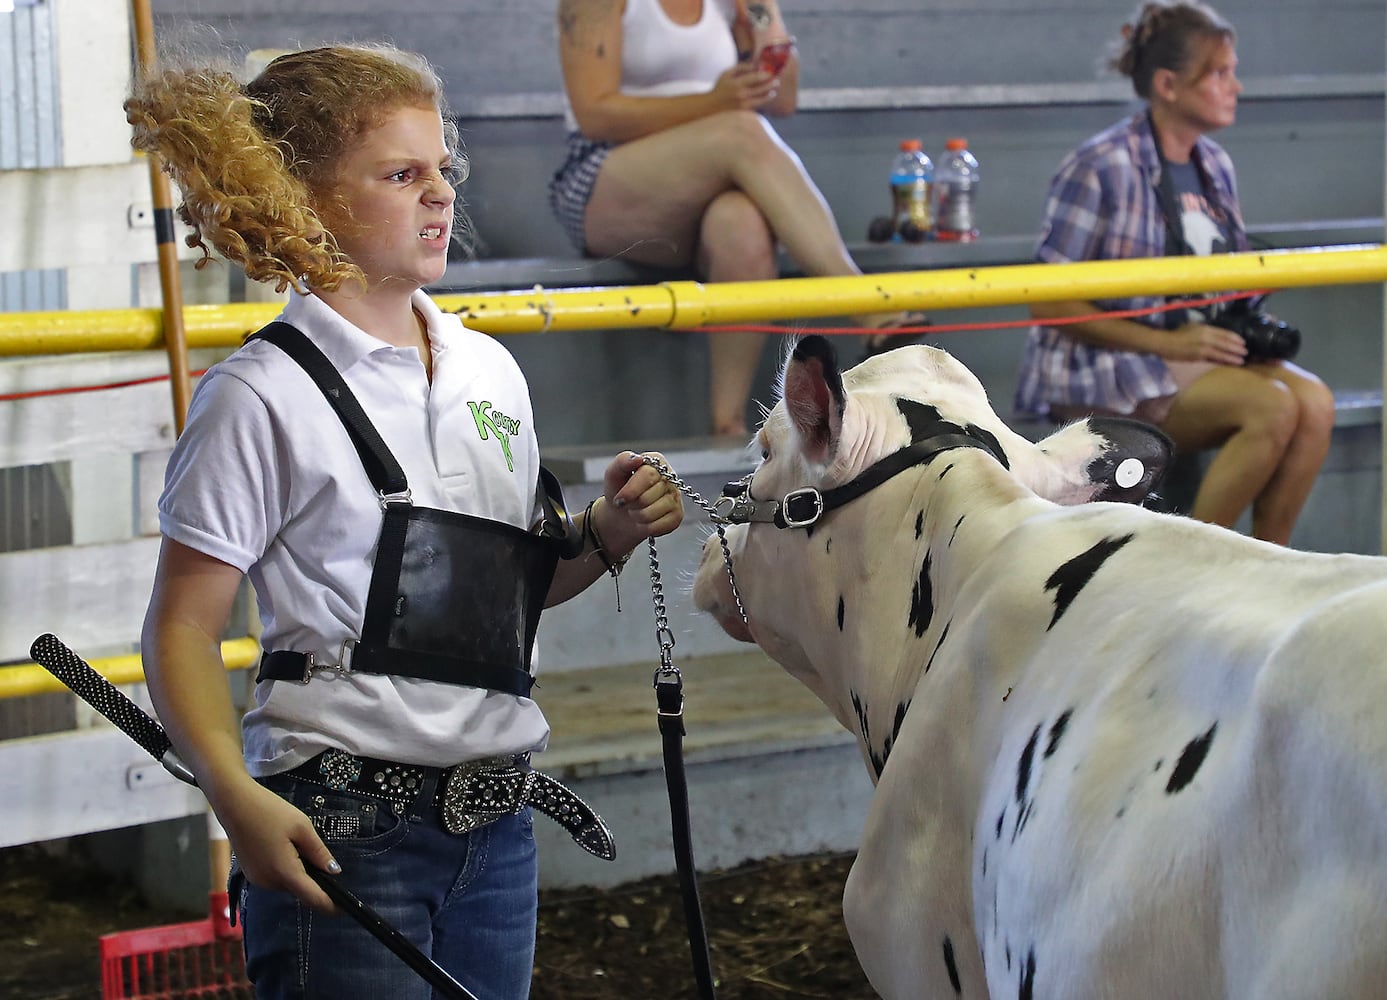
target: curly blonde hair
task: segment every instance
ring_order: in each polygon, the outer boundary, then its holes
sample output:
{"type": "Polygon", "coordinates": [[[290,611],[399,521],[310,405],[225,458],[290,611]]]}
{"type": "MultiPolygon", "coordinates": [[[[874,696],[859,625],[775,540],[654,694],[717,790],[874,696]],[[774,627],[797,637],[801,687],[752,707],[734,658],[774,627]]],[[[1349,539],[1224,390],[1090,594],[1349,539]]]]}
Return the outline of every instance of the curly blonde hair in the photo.
{"type": "Polygon", "coordinates": [[[343,45],[293,52],[274,59],[256,78],[243,87],[228,68],[170,68],[139,82],[124,104],[135,149],[157,154],[182,191],[179,216],[193,229],[186,242],[204,253],[195,266],[204,267],[213,250],[243,267],[249,278],[304,290],[302,285],[331,291],[349,281],[364,282],[362,271],[342,251],[322,220],[336,205],[336,173],[341,158],[361,136],[402,106],[437,109],[445,123],[445,139],[459,173],[464,165],[457,129],[448,113],[440,79],[423,57],[383,45],[343,45]]]}
{"type": "Polygon", "coordinates": [[[1166,69],[1179,73],[1189,69],[1196,55],[1195,41],[1236,41],[1236,36],[1231,24],[1209,5],[1191,0],[1176,0],[1176,2],[1147,2],[1141,6],[1132,22],[1123,25],[1121,39],[1114,44],[1109,67],[1131,79],[1136,94],[1144,99],[1150,99],[1152,78],[1157,70],[1166,69]]]}

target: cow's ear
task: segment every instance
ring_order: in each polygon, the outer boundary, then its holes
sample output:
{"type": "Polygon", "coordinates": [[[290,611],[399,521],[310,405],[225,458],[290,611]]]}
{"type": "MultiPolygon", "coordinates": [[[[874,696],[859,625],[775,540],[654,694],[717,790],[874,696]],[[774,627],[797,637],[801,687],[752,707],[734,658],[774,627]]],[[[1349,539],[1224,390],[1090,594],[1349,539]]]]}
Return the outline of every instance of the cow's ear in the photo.
{"type": "Polygon", "coordinates": [[[796,343],[783,374],[783,398],[801,448],[807,459],[818,464],[826,463],[833,455],[840,436],[845,405],[845,392],[835,349],[824,336],[812,335],[803,338],[796,343]]]}
{"type": "Polygon", "coordinates": [[[1169,437],[1152,425],[1126,418],[1090,417],[1088,423],[1091,430],[1102,438],[1106,446],[1104,451],[1090,463],[1087,471],[1090,479],[1098,489],[1093,499],[1133,503],[1141,503],[1161,482],[1174,456],[1174,445],[1169,437]]]}

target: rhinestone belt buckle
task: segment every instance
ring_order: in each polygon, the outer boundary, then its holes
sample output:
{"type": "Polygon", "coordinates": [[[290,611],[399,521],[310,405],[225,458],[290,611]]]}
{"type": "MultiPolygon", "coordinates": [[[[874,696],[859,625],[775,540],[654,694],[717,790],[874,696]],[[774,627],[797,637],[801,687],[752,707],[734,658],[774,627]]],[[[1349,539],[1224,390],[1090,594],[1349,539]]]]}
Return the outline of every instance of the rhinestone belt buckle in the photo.
{"type": "Polygon", "coordinates": [[[494,758],[456,766],[450,774],[444,790],[442,807],[443,825],[450,833],[461,834],[480,828],[504,816],[518,813],[530,800],[536,779],[534,771],[523,770],[510,758],[494,758]]]}

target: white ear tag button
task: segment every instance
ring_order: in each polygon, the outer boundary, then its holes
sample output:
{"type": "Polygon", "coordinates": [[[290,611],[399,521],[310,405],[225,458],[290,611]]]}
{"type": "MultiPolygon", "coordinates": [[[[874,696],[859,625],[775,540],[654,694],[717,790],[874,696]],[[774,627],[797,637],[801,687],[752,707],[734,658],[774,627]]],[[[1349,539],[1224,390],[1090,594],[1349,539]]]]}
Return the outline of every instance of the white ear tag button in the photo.
{"type": "Polygon", "coordinates": [[[1144,475],[1144,464],[1136,458],[1128,458],[1120,463],[1115,472],[1114,479],[1118,486],[1125,489],[1134,486],[1140,482],[1144,475]]]}

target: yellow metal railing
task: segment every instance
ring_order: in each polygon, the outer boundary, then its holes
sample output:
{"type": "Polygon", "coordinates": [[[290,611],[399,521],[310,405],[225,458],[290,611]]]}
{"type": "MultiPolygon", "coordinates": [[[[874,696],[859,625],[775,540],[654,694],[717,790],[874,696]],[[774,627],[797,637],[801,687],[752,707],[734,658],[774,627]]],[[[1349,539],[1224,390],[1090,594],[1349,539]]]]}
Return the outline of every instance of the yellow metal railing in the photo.
{"type": "MultiPolygon", "coordinates": [[[[0,700],[45,693],[68,691],[67,687],[47,670],[35,664],[21,664],[0,669],[0,700]]],[[[145,681],[141,659],[137,653],[87,661],[97,672],[115,684],[139,683],[145,681]]],[[[221,644],[222,657],[228,671],[244,669],[258,661],[261,647],[256,639],[245,637],[226,641],[221,644]]]]}
{"type": "MultiPolygon", "coordinates": [[[[1387,282],[1387,248],[1376,244],[1207,256],[913,271],[834,278],[788,278],[751,282],[703,283],[682,280],[651,285],[436,296],[440,308],[460,314],[471,327],[493,334],[624,328],[686,327],[780,321],[909,309],[939,310],[1079,299],[1106,299],[1137,295],[1177,295],[1228,290],[1387,282]]],[[[0,356],[159,349],[162,345],[162,318],[158,309],[0,313],[0,356]]],[[[273,318],[280,308],[275,303],[185,307],[187,347],[232,347],[273,318]]]]}
{"type": "MultiPolygon", "coordinates": [[[[435,296],[439,307],[462,316],[469,326],[493,334],[624,328],[682,328],[804,319],[910,309],[934,310],[1022,304],[1043,301],[1114,299],[1138,295],[1183,295],[1217,291],[1387,282],[1387,247],[1374,244],[1205,256],[911,271],[836,278],[794,278],[729,283],[669,282],[651,285],[435,296]]],[[[150,350],[162,347],[162,316],[158,309],[0,313],[0,356],[150,350]]],[[[272,303],[184,307],[188,348],[231,347],[275,317],[281,306],[272,303]]],[[[0,699],[66,689],[37,665],[0,669],[0,699]]],[[[138,655],[94,661],[92,666],[115,683],[132,683],[144,679],[138,655]]],[[[228,670],[249,667],[260,654],[257,641],[246,637],[222,644],[228,670]]]]}

